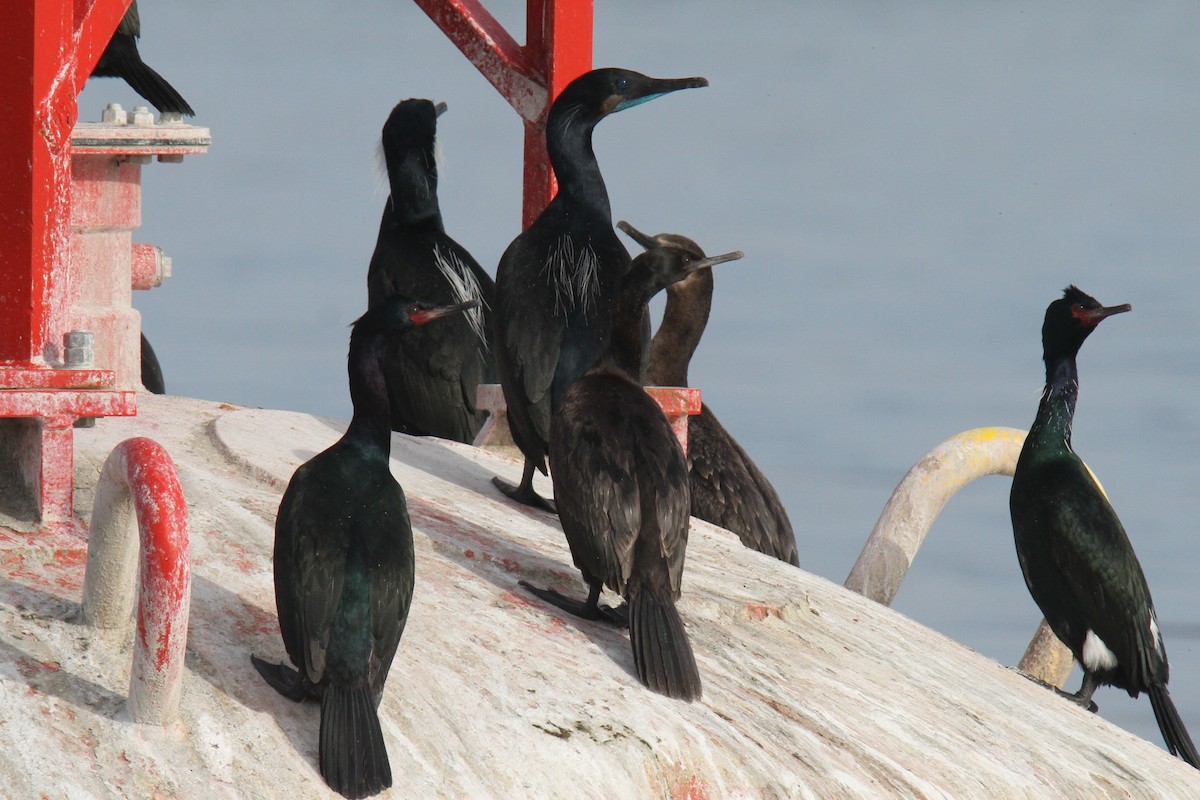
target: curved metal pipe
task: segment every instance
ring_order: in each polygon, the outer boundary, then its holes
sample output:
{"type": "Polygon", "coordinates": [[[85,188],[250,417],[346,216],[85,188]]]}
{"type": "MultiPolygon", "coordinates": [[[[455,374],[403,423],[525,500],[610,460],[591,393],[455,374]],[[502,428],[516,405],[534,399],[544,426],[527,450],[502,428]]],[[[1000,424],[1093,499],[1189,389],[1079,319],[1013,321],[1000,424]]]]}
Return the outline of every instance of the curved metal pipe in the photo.
{"type": "MultiPolygon", "coordinates": [[[[1026,434],[1023,430],[998,427],[971,429],[943,442],[916,463],[896,487],[844,584],[848,588],[885,605],[890,605],[934,521],[952,495],[971,481],[987,475],[1013,475],[1026,434]]],[[[1069,650],[1046,629],[1043,623],[1018,667],[1042,681],[1061,687],[1069,675],[1073,660],[1069,650]]]]}
{"type": "Polygon", "coordinates": [[[191,583],[187,507],[174,465],[166,450],[152,440],[139,437],[124,441],[109,454],[101,473],[94,500],[83,593],[82,616],[85,623],[103,629],[127,624],[133,611],[135,590],[140,585],[137,601],[136,636],[127,708],[135,722],[163,725],[175,721],[178,711],[186,645],[191,583]]]}

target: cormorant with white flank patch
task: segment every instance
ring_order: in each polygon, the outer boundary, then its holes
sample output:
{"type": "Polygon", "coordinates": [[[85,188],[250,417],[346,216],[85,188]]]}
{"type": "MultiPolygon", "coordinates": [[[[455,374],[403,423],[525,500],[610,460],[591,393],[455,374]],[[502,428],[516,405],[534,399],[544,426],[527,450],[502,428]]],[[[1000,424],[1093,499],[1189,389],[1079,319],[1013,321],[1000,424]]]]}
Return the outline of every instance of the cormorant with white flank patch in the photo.
{"type": "Polygon", "coordinates": [[[194,116],[193,109],[166,79],[144,63],[138,51],[137,40],[140,36],[140,19],[136,0],[133,0],[91,73],[91,77],[120,77],[136,92],[161,112],[194,116]]]}
{"type": "Polygon", "coordinates": [[[319,771],[330,787],[350,799],[377,794],[393,782],[377,711],[388,672],[405,626],[414,587],[414,549],[405,496],[389,469],[391,435],[386,388],[381,364],[385,340],[466,308],[468,304],[436,308],[396,297],[369,310],[353,326],[349,357],[349,383],[354,412],[346,432],[336,443],[298,468],[285,491],[277,515],[274,557],[275,589],[280,629],[288,656],[297,669],[251,657],[256,668],[272,687],[290,699],[320,698],[319,771]]]}
{"type": "Polygon", "coordinates": [[[477,385],[495,380],[493,360],[488,345],[490,306],[495,292],[493,280],[467,251],[445,232],[438,200],[435,144],[437,119],[447,106],[422,99],[408,99],[394,106],[382,130],[382,145],[390,188],[368,274],[369,304],[372,308],[396,295],[419,297],[438,305],[476,301],[479,305],[462,315],[388,341],[384,361],[393,430],[412,435],[430,435],[471,444],[482,423],[475,404],[477,385]]]}
{"type": "Polygon", "coordinates": [[[1070,649],[1084,671],[1081,689],[1073,698],[1088,708],[1098,685],[1115,685],[1136,698],[1143,691],[1149,694],[1154,714],[1168,749],[1194,767],[1200,767],[1200,757],[1168,693],[1168,660],[1146,579],[1124,529],[1098,481],[1072,449],[1071,432],[1078,391],[1077,352],[1086,338],[1106,317],[1131,310],[1129,304],[1107,307],[1072,285],[1047,308],[1042,331],[1046,384],[1036,418],[1023,446],[1013,477],[1010,504],[1017,553],[1028,589],[1056,636],[1070,649]]]}
{"type": "Polygon", "coordinates": [[[569,612],[592,620],[603,616],[620,622],[622,617],[597,603],[604,584],[626,598],[631,642],[637,675],[652,691],[688,701],[701,697],[701,682],[691,647],[674,602],[680,597],[689,523],[687,467],[683,452],[662,410],[644,391],[641,384],[646,303],[666,285],[718,263],[742,257],[740,252],[696,260],[686,249],[665,246],[640,254],[624,279],[612,312],[612,334],[603,352],[581,379],[566,389],[550,424],[549,456],[558,514],[574,560],[590,590],[585,603],[567,598],[556,591],[525,586],[536,595],[569,612]]]}
{"type": "Polygon", "coordinates": [[[497,269],[494,344],[497,372],[503,388],[512,436],[525,457],[524,471],[518,487],[494,478],[496,486],[512,499],[553,510],[552,504],[537,495],[531,484],[535,468],[545,473],[551,414],[565,390],[597,359],[607,342],[612,318],[612,304],[621,279],[629,269],[630,257],[613,230],[608,194],[592,146],[593,127],[606,116],[676,90],[708,85],[704,78],[657,79],[623,69],[606,68],[590,71],[571,82],[553,103],[546,124],[547,149],[558,183],[558,194],[532,225],[512,242],[503,255],[497,269]]]}
{"type": "MultiPolygon", "coordinates": [[[[691,500],[691,515],[734,532],[746,546],[796,566],[799,562],[795,537],[788,515],[774,487],[746,452],[718,420],[705,402],[699,414],[688,417],[688,445],[687,458],[691,500]]],[[[711,307],[714,282],[711,270],[700,270],[666,288],[667,298],[663,319],[651,342],[646,382],[653,386],[688,386],[688,366],[707,324],[711,307]]],[[[670,245],[686,249],[695,259],[704,259],[704,252],[692,239],[676,234],[663,233],[650,237],[622,220],[617,226],[646,249],[670,245]]]]}

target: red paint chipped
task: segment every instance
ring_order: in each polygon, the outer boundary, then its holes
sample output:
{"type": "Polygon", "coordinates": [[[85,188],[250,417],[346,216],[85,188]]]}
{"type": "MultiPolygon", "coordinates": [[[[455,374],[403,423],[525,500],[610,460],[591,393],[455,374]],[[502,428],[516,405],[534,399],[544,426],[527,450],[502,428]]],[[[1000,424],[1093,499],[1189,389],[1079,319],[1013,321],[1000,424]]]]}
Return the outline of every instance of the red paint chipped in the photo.
{"type": "Polygon", "coordinates": [[[709,797],[705,783],[695,776],[691,776],[676,787],[672,794],[672,800],[705,800],[709,797]]]}
{"type": "Polygon", "coordinates": [[[464,552],[465,557],[470,558],[474,558],[475,554],[473,550],[467,549],[464,552]]]}
{"type": "Polygon", "coordinates": [[[757,620],[762,620],[769,616],[771,612],[770,608],[764,605],[748,604],[746,607],[748,613],[751,618],[757,620]]]}

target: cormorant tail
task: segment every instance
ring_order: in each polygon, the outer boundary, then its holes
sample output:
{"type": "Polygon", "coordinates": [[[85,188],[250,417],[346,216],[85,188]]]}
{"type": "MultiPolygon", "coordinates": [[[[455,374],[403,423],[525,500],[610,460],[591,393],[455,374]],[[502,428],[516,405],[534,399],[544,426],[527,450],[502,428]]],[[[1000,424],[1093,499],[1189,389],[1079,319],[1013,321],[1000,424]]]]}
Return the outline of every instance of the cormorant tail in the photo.
{"type": "Polygon", "coordinates": [[[194,117],[194,111],[186,101],[167,80],[139,59],[128,59],[122,66],[120,75],[136,93],[142,96],[161,112],[175,112],[194,117]]]}
{"type": "Polygon", "coordinates": [[[1193,767],[1200,769],[1200,757],[1170,697],[1166,685],[1156,685],[1148,690],[1155,718],[1169,750],[1172,754],[1178,756],[1193,767]]]}
{"type": "Polygon", "coordinates": [[[701,681],[689,641],[681,619],[672,600],[645,590],[634,589],[628,598],[630,637],[638,677],[651,690],[669,697],[690,701],[701,698],[701,681]]]}
{"type": "Polygon", "coordinates": [[[345,687],[329,684],[325,688],[321,709],[319,744],[319,772],[331,788],[347,798],[362,798],[376,794],[392,785],[392,777],[382,732],[369,684],[365,682],[359,686],[345,687]]]}

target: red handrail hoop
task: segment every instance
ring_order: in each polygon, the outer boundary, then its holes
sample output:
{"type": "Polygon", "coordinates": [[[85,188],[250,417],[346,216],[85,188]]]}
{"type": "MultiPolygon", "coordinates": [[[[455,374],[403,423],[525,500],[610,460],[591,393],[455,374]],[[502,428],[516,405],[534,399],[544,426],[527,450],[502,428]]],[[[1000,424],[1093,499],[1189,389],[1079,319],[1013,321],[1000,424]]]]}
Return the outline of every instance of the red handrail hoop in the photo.
{"type": "Polygon", "coordinates": [[[135,722],[164,725],[174,721],[178,712],[186,646],[191,583],[187,508],[173,462],[165,450],[154,441],[142,437],[125,440],[113,450],[105,462],[95,494],[83,591],[82,617],[86,624],[110,629],[127,623],[133,610],[135,589],[138,585],[136,635],[127,709],[135,722]],[[135,517],[139,536],[133,537],[135,517]]]}

